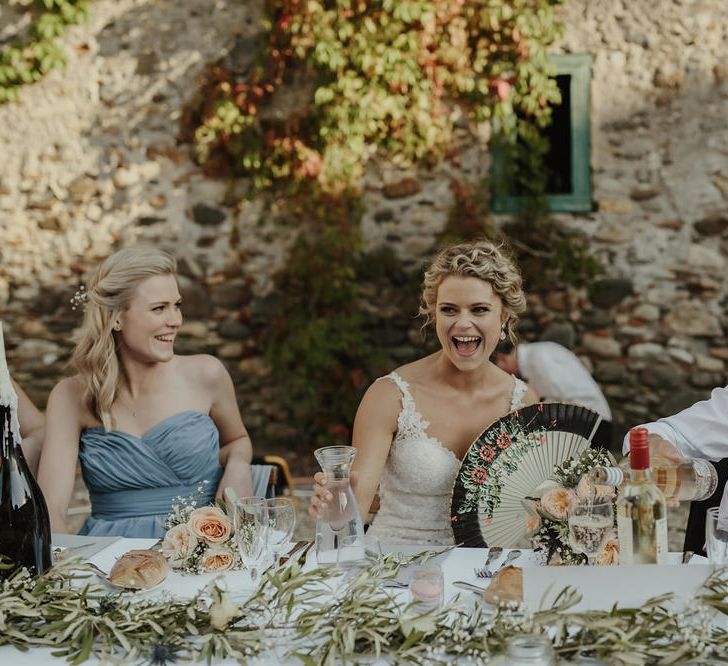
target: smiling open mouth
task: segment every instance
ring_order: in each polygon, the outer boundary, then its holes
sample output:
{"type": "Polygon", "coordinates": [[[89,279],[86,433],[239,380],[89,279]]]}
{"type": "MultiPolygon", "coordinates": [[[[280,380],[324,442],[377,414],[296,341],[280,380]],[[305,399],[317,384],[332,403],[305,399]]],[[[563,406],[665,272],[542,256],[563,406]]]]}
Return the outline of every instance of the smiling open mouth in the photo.
{"type": "Polygon", "coordinates": [[[173,342],[174,340],[174,336],[172,335],[167,335],[163,336],[153,336],[158,340],[164,342],[173,342]]]}
{"type": "Polygon", "coordinates": [[[481,343],[482,342],[482,338],[478,336],[454,336],[451,338],[456,351],[460,354],[465,355],[469,355],[475,352],[481,343]]]}

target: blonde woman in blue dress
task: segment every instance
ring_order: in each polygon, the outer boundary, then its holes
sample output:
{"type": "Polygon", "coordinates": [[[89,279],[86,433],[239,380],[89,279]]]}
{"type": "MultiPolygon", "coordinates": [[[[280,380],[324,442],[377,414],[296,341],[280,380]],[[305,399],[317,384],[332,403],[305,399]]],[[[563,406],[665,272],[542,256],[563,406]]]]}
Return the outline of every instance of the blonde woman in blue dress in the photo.
{"type": "MultiPolygon", "coordinates": [[[[354,419],[353,444],[358,452],[352,467],[352,480],[360,510],[368,510],[379,488],[380,508],[367,534],[390,543],[453,544],[453,535],[450,526],[450,496],[462,459],[470,445],[487,426],[515,409],[539,401],[536,393],[520,380],[499,368],[489,359],[500,339],[514,338],[514,326],[525,305],[521,276],[514,264],[498,247],[487,241],[456,245],[440,252],[426,272],[420,312],[435,329],[441,350],[400,368],[373,383],[364,396],[354,419]]],[[[333,496],[327,491],[324,476],[319,472],[310,508],[311,515],[318,516],[333,496]]]]}
{"type": "Polygon", "coordinates": [[[46,415],[46,428],[38,479],[47,501],[53,532],[67,532],[65,516],[74,486],[76,463],[78,459],[90,494],[92,513],[81,530],[81,534],[157,537],[163,535],[163,524],[175,497],[196,494],[199,487],[204,488],[200,503],[206,504],[230,485],[241,497],[252,494],[250,471],[251,444],[239,412],[231,379],[223,364],[209,355],[180,356],[174,353],[174,343],[182,322],[181,300],[175,275],[176,263],[169,254],[153,248],[137,247],[120,250],[102,263],[88,284],[84,320],[71,362],[77,374],[58,383],[49,396],[46,415]]]}

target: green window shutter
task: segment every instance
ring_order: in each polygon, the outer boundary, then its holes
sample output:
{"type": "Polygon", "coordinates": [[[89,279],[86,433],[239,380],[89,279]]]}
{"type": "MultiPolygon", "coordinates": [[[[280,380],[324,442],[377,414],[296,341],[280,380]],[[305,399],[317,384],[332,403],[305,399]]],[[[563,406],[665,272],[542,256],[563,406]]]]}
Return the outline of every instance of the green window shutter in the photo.
{"type": "MultiPolygon", "coordinates": [[[[591,54],[554,54],[549,57],[557,69],[557,81],[562,91],[563,105],[554,108],[554,124],[547,130],[551,140],[551,150],[546,159],[552,171],[546,198],[550,212],[588,212],[592,210],[590,175],[590,106],[591,54]]],[[[523,201],[507,186],[493,189],[492,210],[496,213],[514,213],[521,210],[523,201]]],[[[505,173],[504,154],[496,149],[493,154],[492,170],[495,183],[505,173]]]]}

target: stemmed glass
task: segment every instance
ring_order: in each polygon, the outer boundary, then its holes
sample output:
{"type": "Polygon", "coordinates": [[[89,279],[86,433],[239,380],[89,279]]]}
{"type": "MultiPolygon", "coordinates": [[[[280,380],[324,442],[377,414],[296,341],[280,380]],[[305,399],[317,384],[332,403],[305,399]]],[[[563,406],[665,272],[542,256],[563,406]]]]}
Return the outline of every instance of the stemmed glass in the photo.
{"type": "Polygon", "coordinates": [[[728,530],[724,529],[719,519],[719,507],[715,507],[707,509],[706,520],[706,551],[709,562],[722,566],[728,565],[728,530]]]}
{"type": "Polygon", "coordinates": [[[568,511],[569,540],[573,549],[587,556],[589,564],[593,565],[597,556],[606,542],[614,524],[613,504],[611,497],[601,497],[597,496],[581,500],[574,500],[568,511]]]}
{"type": "Polygon", "coordinates": [[[250,573],[251,580],[254,586],[257,582],[259,567],[266,554],[266,541],[269,522],[268,515],[268,507],[266,499],[258,497],[245,497],[235,501],[234,508],[234,537],[241,559],[250,573]]]}
{"type": "Polygon", "coordinates": [[[279,565],[279,560],[281,552],[289,543],[293,535],[296,523],[296,512],[293,503],[289,498],[280,497],[278,498],[272,498],[267,500],[268,513],[268,521],[267,542],[273,558],[273,568],[277,569],[279,565]]]}

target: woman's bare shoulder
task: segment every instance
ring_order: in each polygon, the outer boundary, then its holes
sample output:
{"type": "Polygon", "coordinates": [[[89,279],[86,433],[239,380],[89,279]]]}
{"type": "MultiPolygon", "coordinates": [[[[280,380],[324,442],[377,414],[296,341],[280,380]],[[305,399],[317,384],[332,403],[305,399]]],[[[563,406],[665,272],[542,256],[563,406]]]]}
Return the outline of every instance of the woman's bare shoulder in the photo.
{"type": "Polygon", "coordinates": [[[61,401],[65,404],[72,404],[82,405],[83,401],[82,397],[85,390],[85,383],[83,379],[79,374],[74,376],[63,378],[53,387],[49,396],[49,401],[53,400],[57,402],[61,401]]]}
{"type": "Polygon", "coordinates": [[[527,389],[525,394],[523,398],[523,402],[524,406],[532,405],[540,402],[540,397],[536,392],[531,386],[527,385],[527,389]]]}
{"type": "Polygon", "coordinates": [[[212,385],[224,378],[229,377],[229,373],[221,361],[211,355],[205,354],[197,354],[195,355],[176,355],[175,359],[178,370],[185,378],[208,385],[212,385]]]}
{"type": "Polygon", "coordinates": [[[57,418],[70,419],[78,424],[79,428],[86,428],[98,425],[99,421],[91,412],[89,407],[85,400],[86,385],[82,376],[75,375],[60,380],[54,387],[49,395],[46,413],[49,420],[57,418]]]}
{"type": "Polygon", "coordinates": [[[432,354],[424,357],[398,367],[395,371],[400,377],[410,384],[417,383],[427,383],[431,381],[432,375],[432,368],[436,354],[432,354]]]}

